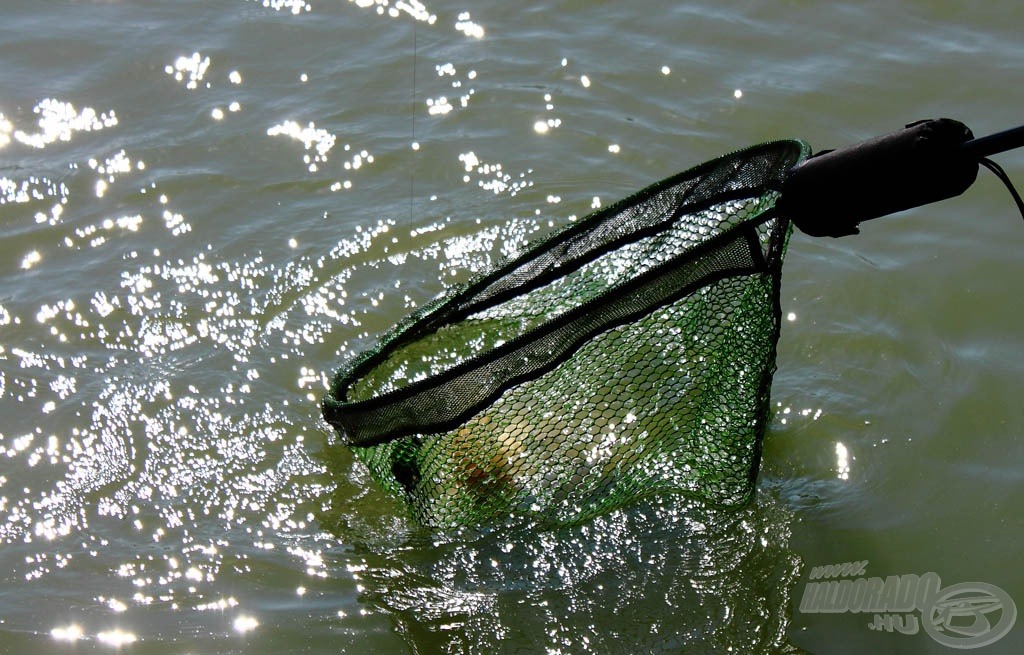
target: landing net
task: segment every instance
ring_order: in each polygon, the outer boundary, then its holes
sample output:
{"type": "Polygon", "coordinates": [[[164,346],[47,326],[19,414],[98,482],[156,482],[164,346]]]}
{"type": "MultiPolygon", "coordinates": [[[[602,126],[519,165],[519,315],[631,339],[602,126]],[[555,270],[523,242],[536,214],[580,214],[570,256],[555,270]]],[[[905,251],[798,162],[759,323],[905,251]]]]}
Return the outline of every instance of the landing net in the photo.
{"type": "Polygon", "coordinates": [[[780,320],[779,299],[780,270],[791,225],[773,209],[787,171],[808,156],[807,144],[797,141],[778,141],[750,148],[709,162],[658,183],[618,203],[590,215],[532,246],[528,251],[444,295],[385,334],[379,344],[338,373],[323,404],[323,414],[380,484],[406,501],[414,518],[429,526],[454,527],[509,515],[527,515],[547,523],[575,523],[651,493],[680,492],[715,505],[734,506],[747,502],[753,491],[767,417],[780,320]]]}

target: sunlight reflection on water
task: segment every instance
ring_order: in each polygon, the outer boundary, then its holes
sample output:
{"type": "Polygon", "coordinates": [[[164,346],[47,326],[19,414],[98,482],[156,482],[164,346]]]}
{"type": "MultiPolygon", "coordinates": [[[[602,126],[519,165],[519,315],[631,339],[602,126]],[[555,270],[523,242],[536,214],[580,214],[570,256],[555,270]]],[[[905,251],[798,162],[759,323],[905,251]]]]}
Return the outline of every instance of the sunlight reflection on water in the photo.
{"type": "MultiPolygon", "coordinates": [[[[898,445],[923,442],[933,467],[953,461],[992,496],[966,495],[939,518],[896,517],[895,528],[931,536],[906,552],[927,553],[936,532],[967,524],[1002,544],[994,526],[1013,524],[1014,445],[948,454],[926,437],[944,433],[975,381],[963,360],[1005,382],[977,395],[1007,400],[1018,365],[1012,328],[952,343],[919,338],[932,316],[900,331],[896,315],[924,307],[866,290],[852,248],[803,242],[790,270],[847,277],[832,292],[859,313],[830,334],[819,302],[823,277],[790,284],[790,378],[782,369],[768,477],[754,506],[726,516],[673,497],[638,505],[556,533],[514,524],[451,535],[425,535],[381,492],[321,422],[317,405],[336,366],[369,346],[383,330],[439,293],[589,211],[648,183],[738,145],[796,133],[828,146],[937,109],[938,89],[994,125],[1012,113],[1003,71],[981,74],[976,42],[1019,54],[1017,32],[998,33],[1006,3],[987,3],[947,21],[949,9],[903,5],[842,6],[844,24],[863,28],[864,42],[839,41],[826,28],[838,23],[835,6],[603,5],[474,6],[410,0],[239,0],[229,3],[64,3],[62,22],[28,2],[8,7],[0,51],[6,94],[0,101],[0,416],[0,641],[21,653],[97,646],[111,652],[195,642],[195,652],[381,651],[499,651],[506,642],[532,652],[662,651],[756,651],[786,644],[790,595],[801,566],[791,536],[809,516],[823,541],[877,525],[869,514],[886,500],[926,502],[950,485],[911,487],[897,465],[917,466],[920,451],[898,445]],[[939,410],[910,402],[925,381],[950,401],[939,410]],[[878,341],[909,351],[910,364],[878,363],[878,341]],[[947,84],[952,70],[970,71],[972,83],[957,91],[947,84]],[[877,66],[867,54],[892,48],[892,66],[877,66]],[[875,91],[899,87],[908,93],[880,104],[875,91]],[[878,424],[866,430],[858,409],[884,414],[878,424]],[[838,525],[861,511],[860,526],[838,525]]],[[[1013,433],[1009,410],[980,412],[972,403],[961,422],[964,434],[1013,433]]],[[[941,249],[891,232],[889,270],[941,249]]],[[[947,323],[991,309],[959,305],[986,292],[958,295],[942,279],[952,307],[947,323]]],[[[984,250],[985,261],[1009,262],[1013,240],[998,238],[984,250]]],[[[875,557],[868,529],[851,558],[875,557]]],[[[966,231],[955,233],[960,255],[974,247],[966,231]]],[[[1001,562],[979,546],[973,560],[1001,562]]],[[[970,258],[937,256],[954,268],[970,258]]]]}
{"type": "MultiPolygon", "coordinates": [[[[277,608],[314,603],[359,639],[361,626],[397,622],[413,642],[498,648],[498,640],[520,631],[520,642],[598,653],[612,644],[602,627],[613,620],[633,643],[667,646],[680,632],[677,613],[687,614],[694,629],[726,611],[745,627],[712,633],[726,644],[758,621],[757,606],[775,590],[759,588],[751,571],[731,562],[768,560],[788,580],[795,564],[785,550],[787,519],[764,523],[775,508],[695,522],[694,508],[672,502],[602,518],[592,525],[555,534],[519,527],[444,538],[425,536],[384,499],[319,421],[317,406],[334,364],[368,344],[390,322],[449,286],[517,252],[557,224],[545,211],[555,204],[580,212],[601,204],[592,194],[535,192],[535,166],[508,162],[487,142],[450,144],[431,130],[454,129],[488,107],[478,99],[488,77],[473,60],[442,52],[412,105],[414,115],[387,141],[361,131],[321,104],[282,106],[257,60],[185,40],[184,47],[158,52],[144,81],[176,103],[150,106],[151,118],[123,105],[101,111],[50,97],[37,102],[32,116],[5,114],[0,120],[3,148],[42,150],[47,162],[36,171],[5,170],[0,182],[1,225],[16,236],[9,268],[69,282],[60,286],[37,282],[31,294],[0,297],[0,407],[13,419],[0,427],[0,536],[13,583],[28,590],[72,578],[82,581],[54,600],[35,595],[7,620],[59,643],[94,642],[110,648],[181,637],[177,623],[216,640],[274,634],[277,608]],[[418,164],[428,213],[409,223],[402,209],[353,213],[329,242],[312,234],[335,206],[323,203],[302,222],[250,240],[246,200],[265,212],[268,197],[306,202],[324,189],[336,198],[380,188],[386,177],[418,164]],[[446,188],[519,201],[512,216],[450,215],[446,188]],[[139,121],[163,128],[171,144],[153,146],[139,121]],[[83,608],[41,625],[54,603],[83,608]],[[248,178],[234,170],[249,162],[274,165],[248,178]],[[619,586],[627,593],[609,605],[606,594],[619,586]],[[750,599],[747,603],[715,601],[732,594],[750,599]],[[649,617],[634,626],[631,612],[649,617]]],[[[437,15],[418,2],[358,1],[353,6],[374,16],[402,19],[475,45],[493,38],[485,25],[465,10],[437,15]]],[[[515,129],[524,137],[560,138],[572,114],[558,85],[545,85],[530,92],[515,129]]],[[[331,78],[310,60],[281,65],[294,92],[320,93],[331,78]]],[[[262,7],[293,21],[320,9],[310,2],[261,2],[262,7]]],[[[554,58],[574,92],[597,90],[590,75],[554,58]]],[[[779,614],[765,643],[773,643],[784,627],[779,614]]],[[[598,149],[613,157],[623,148],[603,140],[598,149]]]]}

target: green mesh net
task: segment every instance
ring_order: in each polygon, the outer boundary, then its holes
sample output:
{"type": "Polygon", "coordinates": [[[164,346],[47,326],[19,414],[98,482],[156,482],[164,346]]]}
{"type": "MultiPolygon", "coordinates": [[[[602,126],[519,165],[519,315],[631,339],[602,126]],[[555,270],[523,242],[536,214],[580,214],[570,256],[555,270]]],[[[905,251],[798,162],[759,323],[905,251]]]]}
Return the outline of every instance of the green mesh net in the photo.
{"type": "Polygon", "coordinates": [[[377,346],[337,374],[322,412],[380,484],[406,501],[413,516],[423,524],[444,528],[472,524],[505,515],[528,515],[545,522],[575,523],[650,493],[683,492],[715,505],[734,506],[750,499],[758,467],[779,328],[780,269],[790,227],[773,209],[785,172],[809,154],[803,142],[783,141],[756,146],[707,163],[656,184],[557,232],[507,263],[444,295],[388,332],[377,346]]]}

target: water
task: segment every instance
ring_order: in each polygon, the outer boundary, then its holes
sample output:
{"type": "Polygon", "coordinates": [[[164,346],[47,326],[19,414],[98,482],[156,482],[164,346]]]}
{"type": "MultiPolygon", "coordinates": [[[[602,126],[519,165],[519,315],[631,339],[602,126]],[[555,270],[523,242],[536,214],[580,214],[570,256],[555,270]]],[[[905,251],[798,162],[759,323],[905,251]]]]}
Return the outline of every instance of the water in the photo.
{"type": "MultiPolygon", "coordinates": [[[[793,237],[783,287],[784,327],[757,501],[741,512],[719,514],[677,498],[653,499],[573,529],[545,532],[521,526],[440,537],[418,531],[335,442],[316,408],[332,370],[416,305],[574,216],[712,156],[766,139],[800,136],[821,150],[885,132],[913,119],[943,114],[962,119],[980,134],[1020,124],[1020,10],[1016,3],[552,3],[472,6],[433,1],[420,11],[382,1],[44,3],[7,1],[0,30],[0,531],[0,652],[725,652],[762,652],[797,647],[810,652],[947,652],[930,636],[871,631],[871,615],[806,613],[799,606],[813,566],[867,560],[868,576],[938,573],[944,584],[987,581],[1024,603],[1024,575],[1016,554],[1024,532],[1024,450],[1018,388],[1024,362],[1017,253],[1024,231],[1004,190],[986,174],[964,197],[864,226],[862,236],[838,241],[793,237]]],[[[985,652],[1019,652],[1024,640],[1018,626],[985,652]]],[[[1024,153],[999,156],[1014,178],[1023,180],[1024,153]]]]}

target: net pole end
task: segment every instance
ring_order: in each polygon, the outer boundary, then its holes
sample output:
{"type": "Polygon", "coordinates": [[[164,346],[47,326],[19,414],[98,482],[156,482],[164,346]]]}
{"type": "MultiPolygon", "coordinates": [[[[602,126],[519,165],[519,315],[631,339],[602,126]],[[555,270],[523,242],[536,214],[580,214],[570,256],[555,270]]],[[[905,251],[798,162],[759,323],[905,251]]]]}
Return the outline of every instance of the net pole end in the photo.
{"type": "Polygon", "coordinates": [[[977,160],[1014,149],[1024,147],[1024,125],[982,137],[975,138],[963,143],[962,148],[965,155],[977,160]]]}
{"type": "Polygon", "coordinates": [[[960,195],[973,184],[977,176],[979,159],[973,152],[977,145],[966,151],[964,145],[975,141],[969,128],[961,122],[946,118],[917,121],[898,131],[846,147],[821,153],[791,169],[784,182],[777,208],[802,231],[812,236],[844,236],[857,233],[861,222],[960,195]]]}

